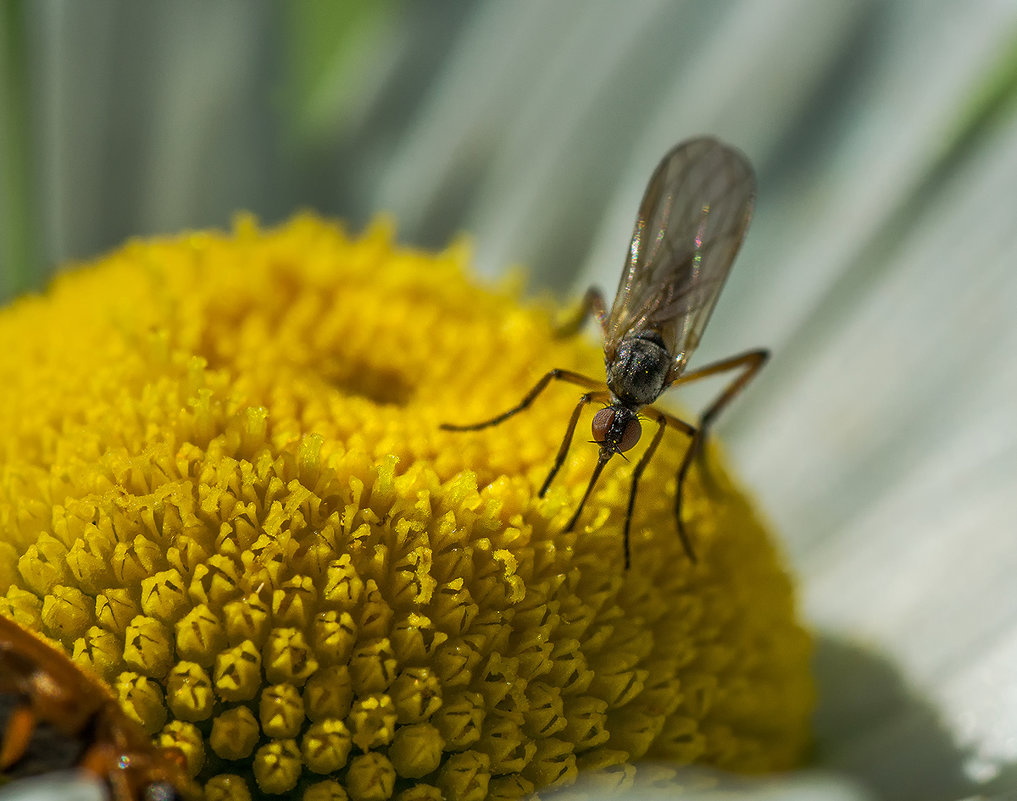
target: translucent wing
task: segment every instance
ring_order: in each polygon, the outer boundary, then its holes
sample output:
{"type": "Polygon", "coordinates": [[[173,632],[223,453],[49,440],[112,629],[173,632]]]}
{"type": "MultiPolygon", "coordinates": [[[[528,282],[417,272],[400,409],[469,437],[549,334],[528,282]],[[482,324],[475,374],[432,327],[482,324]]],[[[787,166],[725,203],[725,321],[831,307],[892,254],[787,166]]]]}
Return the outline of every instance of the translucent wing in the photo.
{"type": "Polygon", "coordinates": [[[755,180],[751,166],[741,153],[711,138],[699,138],[680,143],[666,155],[653,173],[640,206],[626,264],[606,325],[605,358],[610,364],[622,339],[648,332],[658,332],[667,350],[676,358],[669,380],[676,379],[699,340],[747,229],[755,196],[755,180]]]}

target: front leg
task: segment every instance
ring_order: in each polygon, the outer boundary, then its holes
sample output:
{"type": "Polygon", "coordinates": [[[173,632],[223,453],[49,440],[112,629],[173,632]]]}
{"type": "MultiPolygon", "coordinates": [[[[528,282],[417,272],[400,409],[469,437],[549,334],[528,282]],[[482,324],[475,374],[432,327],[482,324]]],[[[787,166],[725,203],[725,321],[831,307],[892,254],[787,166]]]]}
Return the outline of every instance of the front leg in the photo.
{"type": "Polygon", "coordinates": [[[564,381],[589,388],[596,388],[602,386],[602,384],[581,374],[566,370],[554,369],[545,374],[524,397],[517,405],[491,419],[478,423],[463,425],[444,423],[439,426],[441,430],[456,431],[474,431],[497,425],[529,407],[545,388],[553,381],[564,381]]]}
{"type": "Polygon", "coordinates": [[[537,496],[543,498],[557,473],[560,469],[566,457],[572,441],[575,428],[582,410],[591,402],[606,402],[610,400],[610,393],[601,390],[601,392],[587,393],[582,396],[574,410],[554,463],[537,496]]]}

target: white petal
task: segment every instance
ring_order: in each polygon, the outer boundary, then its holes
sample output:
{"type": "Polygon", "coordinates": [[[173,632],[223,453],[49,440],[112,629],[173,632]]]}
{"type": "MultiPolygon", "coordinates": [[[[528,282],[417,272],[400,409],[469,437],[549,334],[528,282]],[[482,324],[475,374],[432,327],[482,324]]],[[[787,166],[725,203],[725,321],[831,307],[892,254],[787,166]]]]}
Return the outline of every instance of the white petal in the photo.
{"type": "Polygon", "coordinates": [[[83,777],[77,772],[54,773],[43,777],[19,780],[0,787],[0,801],[108,801],[108,790],[104,785],[97,781],[83,777]]]}
{"type": "Polygon", "coordinates": [[[741,777],[698,768],[675,771],[667,766],[639,763],[631,783],[623,785],[624,789],[605,789],[605,776],[581,776],[575,785],[559,790],[540,793],[550,801],[620,801],[875,801],[875,797],[850,779],[829,772],[801,771],[794,774],[774,777],[741,777]]]}

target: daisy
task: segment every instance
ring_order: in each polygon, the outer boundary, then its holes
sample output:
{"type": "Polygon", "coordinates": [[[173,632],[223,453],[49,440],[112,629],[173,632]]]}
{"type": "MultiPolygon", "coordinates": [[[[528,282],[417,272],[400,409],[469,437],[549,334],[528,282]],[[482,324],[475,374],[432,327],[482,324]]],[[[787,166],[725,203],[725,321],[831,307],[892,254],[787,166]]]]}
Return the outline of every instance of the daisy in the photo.
{"type": "MultiPolygon", "coordinates": [[[[1012,529],[1015,434],[1011,411],[1015,249],[1010,198],[1017,174],[1011,51],[1017,17],[1007,4],[812,3],[787,1],[714,4],[496,4],[361,15],[342,27],[341,48],[291,47],[306,58],[286,98],[295,150],[320,166],[300,188],[269,186],[264,175],[295,171],[292,161],[256,159],[266,112],[260,104],[239,102],[220,149],[202,121],[219,120],[215,91],[235,99],[265,82],[256,70],[236,71],[237,56],[281,47],[267,16],[159,10],[97,56],[71,71],[71,55],[96,52],[80,26],[102,23],[66,6],[29,14],[30,31],[53,50],[29,50],[48,98],[39,153],[45,260],[86,255],[135,233],[217,223],[238,206],[252,207],[271,220],[298,199],[362,223],[379,207],[394,213],[403,240],[438,247],[462,230],[473,232],[477,265],[489,275],[526,263],[534,284],[577,293],[591,283],[614,288],[638,199],[653,164],[673,143],[694,134],[713,133],[743,149],[758,169],[760,193],[752,229],[698,354],[700,362],[764,344],[774,360],[724,417],[718,431],[736,471],[774,522],[797,576],[806,617],[818,636],[817,764],[835,773],[828,798],[854,781],[878,798],[955,798],[1012,787],[1017,697],[1010,688],[1015,656],[1012,529]],[[160,121],[125,150],[120,136],[103,135],[93,92],[158,110],[160,121]],[[95,65],[129,45],[158,55],[136,68],[111,74],[95,65]],[[105,199],[82,167],[113,157],[138,169],[104,172],[105,199]],[[126,84],[144,74],[163,77],[167,91],[130,93],[126,84]],[[77,103],[74,126],[57,124],[77,103]],[[43,59],[45,52],[64,52],[68,62],[43,59]],[[331,157],[314,162],[325,141],[331,157]]],[[[293,11],[291,31],[336,30],[293,11]]],[[[704,397],[690,392],[680,399],[693,407],[704,397]]]]}

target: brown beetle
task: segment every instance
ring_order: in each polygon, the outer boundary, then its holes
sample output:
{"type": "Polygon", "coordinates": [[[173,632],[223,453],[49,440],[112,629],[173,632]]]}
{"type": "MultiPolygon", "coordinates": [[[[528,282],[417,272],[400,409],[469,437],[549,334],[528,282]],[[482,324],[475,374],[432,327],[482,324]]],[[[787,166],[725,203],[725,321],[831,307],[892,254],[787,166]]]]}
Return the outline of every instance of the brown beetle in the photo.
{"type": "Polygon", "coordinates": [[[177,751],[158,749],[139,724],[127,716],[108,688],[74,664],[67,655],[11,620],[0,615],[0,780],[23,777],[61,768],[61,759],[107,783],[113,801],[135,801],[147,799],[199,798],[200,792],[183,771],[183,755],[177,751]],[[44,754],[33,753],[40,751],[39,738],[45,739],[44,754]]]}

